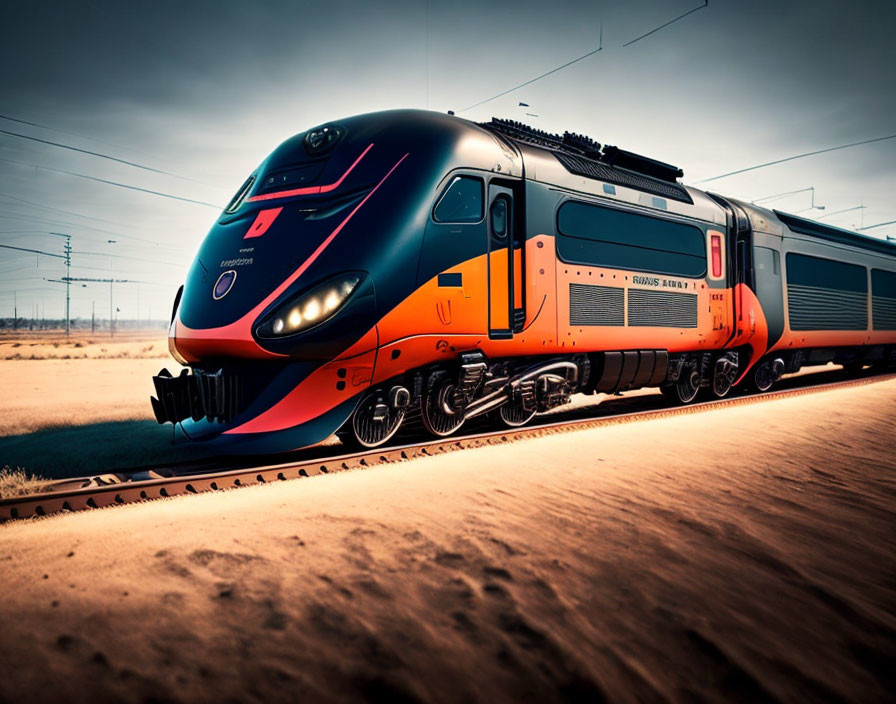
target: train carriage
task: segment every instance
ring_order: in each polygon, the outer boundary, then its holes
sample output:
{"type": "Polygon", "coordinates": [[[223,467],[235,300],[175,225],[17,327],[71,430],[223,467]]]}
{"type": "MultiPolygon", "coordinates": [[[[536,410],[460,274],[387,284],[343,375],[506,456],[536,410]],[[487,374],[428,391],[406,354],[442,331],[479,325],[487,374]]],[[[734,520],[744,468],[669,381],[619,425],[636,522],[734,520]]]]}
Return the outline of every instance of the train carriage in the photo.
{"type": "Polygon", "coordinates": [[[479,125],[450,115],[408,110],[369,114],[331,123],[290,138],[267,158],[243,185],[204,241],[175,303],[169,337],[171,352],[184,366],[179,376],[159,373],[153,405],[158,421],[180,423],[187,435],[244,451],[279,451],[317,443],[336,431],[347,442],[372,447],[390,440],[406,422],[419,419],[430,434],[447,437],[477,415],[515,427],[575,394],[658,386],[676,402],[689,403],[701,392],[721,397],[740,384],[767,390],[784,373],[809,363],[834,361],[854,367],[892,362],[896,353],[896,246],[682,185],[680,169],[575,134],[552,135],[504,120],[479,125]]]}

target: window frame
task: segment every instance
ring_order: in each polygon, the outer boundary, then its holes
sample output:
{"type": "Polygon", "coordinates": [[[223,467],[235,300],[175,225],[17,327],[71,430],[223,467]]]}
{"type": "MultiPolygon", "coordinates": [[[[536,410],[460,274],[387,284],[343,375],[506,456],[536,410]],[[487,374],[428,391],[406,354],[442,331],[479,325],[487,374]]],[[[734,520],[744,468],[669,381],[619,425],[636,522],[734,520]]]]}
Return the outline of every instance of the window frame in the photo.
{"type": "Polygon", "coordinates": [[[485,179],[481,176],[468,173],[454,173],[447,176],[448,181],[442,189],[434,202],[430,212],[430,218],[434,223],[442,225],[475,225],[482,224],[488,215],[489,208],[486,207],[486,186],[485,179]],[[436,211],[441,203],[457,180],[464,178],[478,181],[480,186],[481,204],[480,216],[478,220],[467,220],[463,221],[453,220],[441,220],[436,217],[436,211]]]}
{"type": "Polygon", "coordinates": [[[492,238],[502,245],[506,245],[509,237],[511,228],[512,204],[507,194],[500,192],[488,206],[488,211],[489,227],[492,238]],[[503,232],[499,234],[495,230],[492,210],[500,201],[503,205],[504,209],[504,223],[503,232]]]}
{"type": "MultiPolygon", "coordinates": [[[[570,265],[595,267],[623,271],[629,271],[654,274],[660,276],[693,280],[706,280],[711,273],[710,266],[709,246],[710,238],[707,233],[712,226],[679,217],[658,216],[651,212],[645,212],[602,202],[596,202],[577,197],[569,197],[564,199],[557,205],[554,217],[554,222],[557,241],[555,247],[558,260],[570,265]],[[590,240],[586,237],[581,237],[563,232],[560,228],[560,210],[569,203],[573,203],[635,216],[648,218],[659,222],[668,223],[690,227],[699,232],[703,239],[702,251],[703,261],[703,273],[698,275],[684,274],[645,267],[623,267],[600,263],[576,261],[565,258],[560,251],[560,237],[568,237],[576,239],[590,240]]],[[[624,241],[616,243],[625,246],[624,241]]],[[[686,256],[696,256],[680,252],[686,256]]]]}
{"type": "Polygon", "coordinates": [[[821,256],[792,250],[786,252],[784,257],[786,274],[785,279],[787,287],[792,285],[861,294],[867,296],[871,290],[872,284],[869,273],[871,269],[867,265],[851,261],[844,261],[825,256],[821,256]],[[797,278],[804,273],[800,259],[814,260],[816,264],[807,263],[806,266],[816,267],[812,272],[818,277],[820,273],[831,275],[833,270],[841,266],[843,270],[840,275],[831,276],[833,280],[842,285],[827,285],[827,281],[819,283],[820,279],[816,278],[813,283],[804,283],[800,281],[794,281],[792,269],[797,278]],[[860,288],[850,288],[845,286],[841,277],[846,274],[846,270],[853,270],[857,281],[862,277],[864,286],[860,288]],[[859,276],[860,272],[864,272],[864,277],[859,276]],[[826,266],[828,271],[823,271],[826,266]],[[820,265],[816,262],[824,262],[820,265]]]}

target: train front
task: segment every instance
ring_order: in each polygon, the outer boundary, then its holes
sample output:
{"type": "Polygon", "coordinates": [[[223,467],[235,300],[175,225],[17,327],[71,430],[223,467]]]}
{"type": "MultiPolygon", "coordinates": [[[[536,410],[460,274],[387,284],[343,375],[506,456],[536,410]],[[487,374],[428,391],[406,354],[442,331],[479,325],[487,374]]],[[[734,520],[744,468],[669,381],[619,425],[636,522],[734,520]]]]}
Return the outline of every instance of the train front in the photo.
{"type": "Polygon", "coordinates": [[[360,393],[371,383],[377,351],[376,320],[384,301],[400,299],[412,291],[426,204],[433,183],[429,177],[441,141],[448,145],[453,138],[442,117],[406,111],[361,116],[321,126],[287,140],[265,160],[240,189],[203,242],[175,302],[169,334],[169,351],[185,367],[176,377],[165,370],[153,379],[158,397],[151,401],[158,423],[180,423],[188,438],[214,441],[227,451],[276,452],[314,444],[331,435],[351,414],[360,393]]]}

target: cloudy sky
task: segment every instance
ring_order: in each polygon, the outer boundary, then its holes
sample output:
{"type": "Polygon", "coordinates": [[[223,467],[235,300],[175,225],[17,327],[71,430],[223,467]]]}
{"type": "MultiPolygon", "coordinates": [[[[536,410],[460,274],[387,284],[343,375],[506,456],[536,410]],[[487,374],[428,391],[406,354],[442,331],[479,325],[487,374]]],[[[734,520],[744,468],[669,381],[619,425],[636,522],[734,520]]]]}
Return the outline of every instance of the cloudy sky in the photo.
{"type": "MultiPolygon", "coordinates": [[[[896,134],[896,6],[891,2],[815,0],[710,0],[707,7],[630,45],[622,45],[701,4],[701,0],[633,0],[627,3],[554,1],[360,2],[144,2],[6,3],[0,43],[0,130],[105,154],[166,173],[152,171],[0,133],[0,243],[60,253],[63,241],[47,232],[72,234],[74,277],[129,279],[115,290],[121,318],[163,318],[197,248],[219,211],[251,170],[282,140],[319,123],[354,114],[397,107],[449,110],[476,121],[508,116],[550,131],[573,131],[681,166],[687,183],[800,153],[896,134]],[[602,32],[602,51],[530,85],[472,109],[464,109],[598,48],[602,32]],[[120,183],[208,204],[190,203],[84,178],[120,183]]],[[[706,188],[750,200],[815,186],[816,217],[855,208],[822,221],[853,228],[896,219],[896,138],[802,159],[710,182],[706,188]]],[[[61,260],[0,249],[0,316],[11,316],[15,290],[21,316],[42,305],[47,318],[63,314],[64,287],[44,280],[65,275],[61,260]]],[[[108,284],[73,289],[72,316],[108,315],[108,284]]],[[[794,213],[811,207],[812,192],[806,191],[773,203],[794,213]]],[[[871,230],[867,234],[896,236],[893,226],[871,230]]]]}

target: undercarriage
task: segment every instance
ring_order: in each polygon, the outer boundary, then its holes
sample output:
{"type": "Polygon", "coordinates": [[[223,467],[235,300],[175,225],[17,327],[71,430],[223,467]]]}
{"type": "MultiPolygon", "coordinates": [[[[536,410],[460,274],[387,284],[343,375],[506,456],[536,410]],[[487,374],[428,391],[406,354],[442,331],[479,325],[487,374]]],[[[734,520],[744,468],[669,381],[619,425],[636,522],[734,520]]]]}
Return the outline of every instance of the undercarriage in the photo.
{"type": "MultiPolygon", "coordinates": [[[[531,358],[489,360],[479,350],[461,354],[455,364],[434,365],[397,377],[364,393],[350,419],[336,434],[347,444],[371,448],[387,442],[404,424],[437,437],[449,437],[472,419],[485,417],[490,424],[519,428],[537,415],[570,402],[573,393],[615,393],[643,387],[658,387],[673,403],[686,404],[701,398],[723,398],[730,393],[748,365],[749,352],[746,348],[706,352],[669,353],[664,350],[639,350],[531,358]]],[[[896,365],[896,349],[880,347],[863,350],[801,350],[769,355],[751,367],[739,387],[753,391],[766,392],[785,375],[797,372],[805,365],[835,362],[855,372],[867,365],[896,365]]]]}

